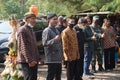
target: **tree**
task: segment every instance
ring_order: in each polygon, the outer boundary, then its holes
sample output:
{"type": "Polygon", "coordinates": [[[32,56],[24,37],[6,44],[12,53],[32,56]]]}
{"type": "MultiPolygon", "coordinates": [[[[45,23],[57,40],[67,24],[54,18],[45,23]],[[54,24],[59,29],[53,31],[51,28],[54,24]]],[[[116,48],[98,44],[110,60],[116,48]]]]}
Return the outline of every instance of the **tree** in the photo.
{"type": "Polygon", "coordinates": [[[39,15],[45,15],[49,13],[55,13],[59,15],[65,15],[70,16],[70,15],[78,13],[78,12],[90,9],[96,12],[97,11],[108,11],[119,12],[120,10],[120,1],[118,0],[0,0],[0,16],[4,16],[4,18],[5,18],[9,17],[7,16],[13,14],[17,15],[18,18],[21,18],[25,13],[29,11],[30,10],[28,10],[31,5],[35,5],[37,6],[39,11],[39,15]]]}
{"type": "MultiPolygon", "coordinates": [[[[1,12],[0,13],[3,19],[7,19],[12,15],[17,16],[15,17],[20,19],[23,15],[24,14],[21,8],[21,5],[19,1],[13,0],[4,0],[6,1],[0,0],[1,4],[0,5],[1,6],[0,9],[1,12]]],[[[23,10],[25,8],[24,6],[23,10]]]]}
{"type": "Polygon", "coordinates": [[[112,0],[112,1],[104,5],[100,10],[101,11],[108,11],[119,12],[120,10],[120,1],[118,0],[112,0]]]}

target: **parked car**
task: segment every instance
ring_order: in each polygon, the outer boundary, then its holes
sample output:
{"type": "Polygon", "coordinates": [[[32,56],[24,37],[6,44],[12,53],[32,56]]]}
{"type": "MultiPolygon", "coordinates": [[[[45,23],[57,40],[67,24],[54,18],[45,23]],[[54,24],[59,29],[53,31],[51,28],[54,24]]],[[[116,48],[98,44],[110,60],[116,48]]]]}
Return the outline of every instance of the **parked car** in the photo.
{"type": "MultiPolygon", "coordinates": [[[[12,28],[10,26],[8,21],[4,21],[6,22],[2,22],[0,25],[0,63],[4,62],[5,60],[5,58],[4,58],[7,53],[8,55],[9,48],[8,50],[7,44],[8,46],[8,39],[12,31],[12,28]]],[[[47,26],[47,21],[38,20],[37,19],[36,24],[34,28],[34,30],[36,37],[36,39],[38,43],[38,47],[39,53],[44,53],[43,47],[41,43],[42,37],[42,33],[43,29],[47,26]]]]}
{"type": "Polygon", "coordinates": [[[4,55],[8,53],[9,49],[7,48],[8,40],[9,36],[12,31],[11,27],[10,26],[8,21],[4,21],[6,22],[2,22],[0,25],[0,62],[4,62],[5,58],[4,59],[4,55]]]}

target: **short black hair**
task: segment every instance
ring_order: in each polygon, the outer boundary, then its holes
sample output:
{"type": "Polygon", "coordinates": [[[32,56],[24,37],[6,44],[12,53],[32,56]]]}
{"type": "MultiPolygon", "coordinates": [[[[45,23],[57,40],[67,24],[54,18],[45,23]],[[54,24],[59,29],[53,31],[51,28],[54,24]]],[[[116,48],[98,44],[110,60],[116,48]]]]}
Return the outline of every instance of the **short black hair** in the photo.
{"type": "Polygon", "coordinates": [[[109,18],[106,18],[102,21],[106,22],[104,21],[110,21],[110,19],[109,18]]]}
{"type": "Polygon", "coordinates": [[[83,18],[85,17],[80,17],[82,18],[79,18],[78,23],[87,23],[87,19],[83,18]]]}

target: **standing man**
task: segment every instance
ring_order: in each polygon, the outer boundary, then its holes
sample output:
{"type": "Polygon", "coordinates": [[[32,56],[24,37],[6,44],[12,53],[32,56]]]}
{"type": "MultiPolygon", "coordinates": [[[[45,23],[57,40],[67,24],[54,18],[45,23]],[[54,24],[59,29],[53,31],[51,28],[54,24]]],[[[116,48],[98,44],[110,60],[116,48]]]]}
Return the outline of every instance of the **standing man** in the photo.
{"type": "Polygon", "coordinates": [[[62,50],[62,46],[61,39],[59,31],[55,28],[57,24],[57,15],[55,14],[48,14],[47,18],[49,23],[48,27],[46,28],[45,29],[42,34],[42,41],[44,48],[46,61],[45,61],[48,66],[48,72],[47,79],[45,80],[53,80],[55,76],[55,80],[61,80],[61,73],[62,65],[61,65],[63,57],[62,50]]]}
{"type": "Polygon", "coordinates": [[[84,61],[84,43],[85,39],[83,29],[84,25],[85,27],[85,23],[87,23],[87,22],[86,18],[85,20],[84,17],[83,17],[78,20],[78,24],[74,27],[77,33],[78,44],[80,56],[79,63],[80,68],[79,69],[79,74],[81,78],[81,79],[78,80],[82,80],[83,73],[84,61]]]}
{"type": "Polygon", "coordinates": [[[56,26],[57,30],[61,33],[65,28],[64,24],[63,26],[63,21],[64,17],[63,16],[59,16],[58,19],[58,25],[56,26]]]}
{"type": "Polygon", "coordinates": [[[111,20],[107,18],[105,19],[104,20],[104,24],[103,28],[104,32],[103,42],[104,56],[104,65],[105,71],[109,70],[113,70],[115,67],[115,49],[116,43],[115,38],[116,40],[116,34],[113,27],[112,27],[110,23],[112,23],[109,21],[111,20]]]}
{"type": "Polygon", "coordinates": [[[18,47],[18,56],[17,60],[19,64],[21,64],[22,69],[24,77],[24,80],[37,80],[37,73],[39,58],[39,54],[37,49],[35,36],[33,32],[33,29],[32,28],[34,27],[36,18],[35,14],[31,13],[26,13],[24,17],[25,21],[25,24],[21,27],[19,29],[17,37],[18,47]]]}
{"type": "Polygon", "coordinates": [[[103,53],[102,48],[102,44],[101,39],[103,38],[102,34],[103,36],[102,32],[103,33],[102,29],[99,24],[99,16],[95,15],[94,17],[93,15],[93,20],[91,25],[89,26],[91,27],[94,34],[96,38],[96,41],[94,41],[94,51],[92,55],[92,70],[94,74],[96,71],[96,66],[95,68],[96,63],[96,59],[97,59],[99,68],[98,69],[99,71],[103,71],[104,70],[102,66],[103,63],[102,58],[102,51],[103,53]]]}
{"type": "MultiPolygon", "coordinates": [[[[60,33],[61,35],[62,32],[66,27],[63,25],[65,21],[64,22],[64,17],[63,16],[59,16],[58,19],[58,23],[56,27],[56,28],[60,33]]],[[[67,68],[67,64],[66,66],[67,62],[65,61],[63,61],[63,62],[65,66],[65,68],[67,68]]]]}
{"type": "Polygon", "coordinates": [[[64,58],[66,62],[67,60],[67,80],[74,80],[72,79],[76,80],[80,80],[81,78],[79,74],[78,73],[78,69],[81,67],[78,65],[78,61],[80,54],[79,53],[78,44],[76,32],[73,28],[75,24],[75,20],[72,18],[71,17],[68,21],[68,27],[67,28],[63,30],[62,35],[62,40],[63,48],[64,58]]]}
{"type": "Polygon", "coordinates": [[[93,33],[88,21],[87,22],[85,25],[86,25],[83,29],[85,37],[84,50],[84,77],[90,78],[91,76],[91,74],[89,70],[91,59],[92,61],[92,54],[94,50],[94,42],[96,39],[95,35],[93,34],[95,33],[93,33]]]}

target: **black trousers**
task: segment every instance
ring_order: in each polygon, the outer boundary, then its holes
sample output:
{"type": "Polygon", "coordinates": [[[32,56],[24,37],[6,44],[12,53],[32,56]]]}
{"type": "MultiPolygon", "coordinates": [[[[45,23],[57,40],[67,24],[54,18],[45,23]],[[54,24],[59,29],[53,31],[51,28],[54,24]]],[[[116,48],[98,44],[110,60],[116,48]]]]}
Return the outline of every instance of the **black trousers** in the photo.
{"type": "Polygon", "coordinates": [[[24,79],[25,80],[37,80],[37,75],[38,65],[36,65],[33,67],[29,67],[28,63],[20,63],[22,71],[23,71],[24,79]]]}
{"type": "Polygon", "coordinates": [[[61,80],[61,77],[62,65],[61,63],[51,63],[47,64],[48,66],[48,70],[47,79],[45,80],[53,80],[55,77],[55,80],[61,80]]]}
{"type": "MultiPolygon", "coordinates": [[[[79,75],[82,75],[83,72],[81,72],[81,68],[83,68],[83,65],[80,65],[80,60],[73,60],[75,61],[67,62],[67,80],[82,80],[81,76],[79,75]]],[[[82,71],[83,71],[83,70],[82,69],[82,71]]]]}
{"type": "Polygon", "coordinates": [[[80,57],[78,64],[79,65],[78,68],[80,76],[81,78],[83,76],[83,72],[84,64],[84,57],[83,59],[81,58],[80,57]]]}
{"type": "Polygon", "coordinates": [[[111,47],[113,48],[104,49],[104,57],[105,69],[106,70],[115,68],[115,47],[111,47]]]}
{"type": "Polygon", "coordinates": [[[80,80],[82,80],[83,73],[84,69],[84,46],[81,46],[79,49],[80,56],[79,63],[78,62],[79,66],[78,67],[81,78],[80,80]],[[79,69],[79,67],[80,67],[80,68],[79,69]]]}

